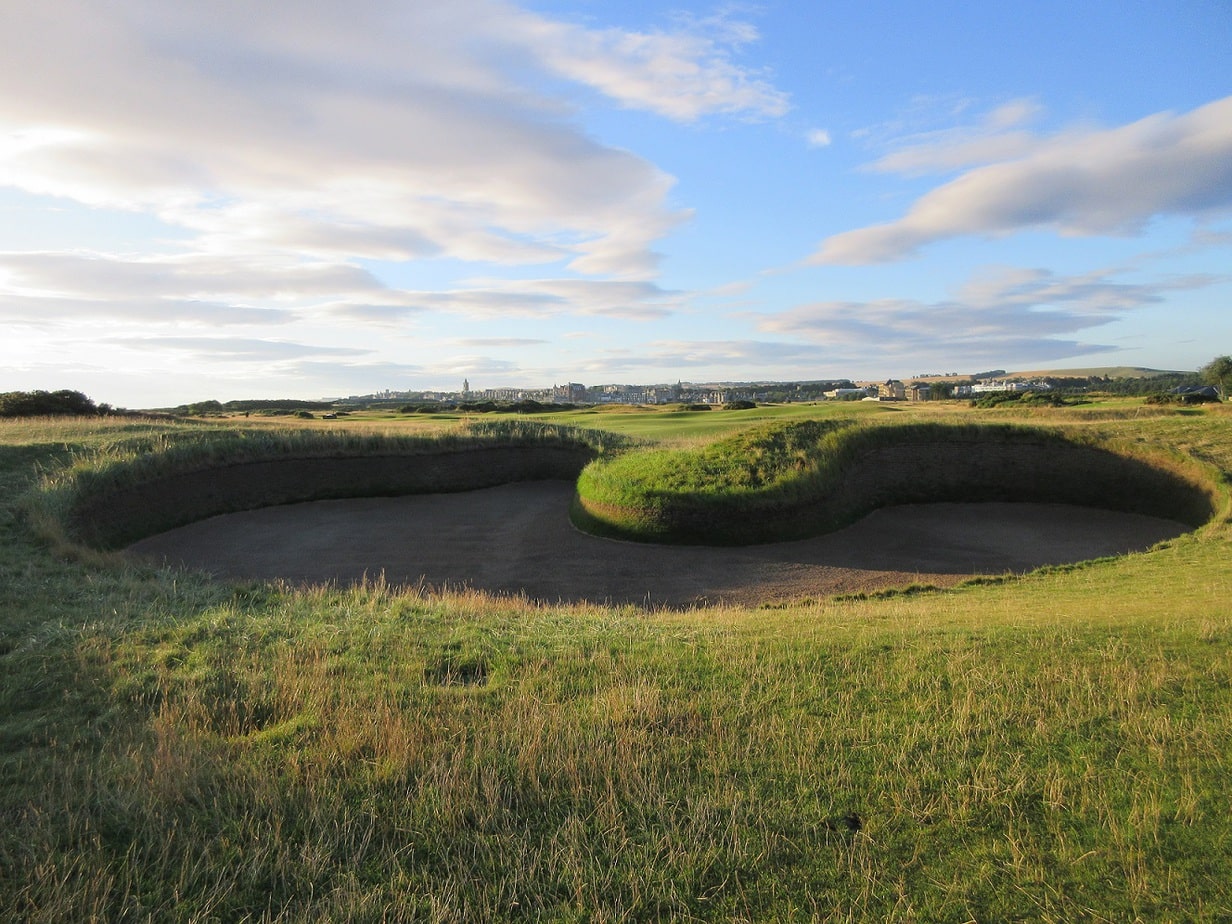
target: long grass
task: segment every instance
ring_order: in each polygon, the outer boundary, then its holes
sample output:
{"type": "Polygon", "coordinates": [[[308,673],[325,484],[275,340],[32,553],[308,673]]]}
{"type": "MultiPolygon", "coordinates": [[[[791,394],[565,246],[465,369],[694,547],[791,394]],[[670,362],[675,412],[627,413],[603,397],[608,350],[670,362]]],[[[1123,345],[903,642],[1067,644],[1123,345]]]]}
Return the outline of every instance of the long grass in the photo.
{"type": "MultiPolygon", "coordinates": [[[[348,589],[219,584],[189,573],[58,560],[19,522],[12,502],[46,471],[104,446],[115,432],[65,423],[45,435],[0,430],[0,818],[0,919],[18,921],[1103,921],[1222,921],[1232,917],[1232,569],[1225,521],[1144,554],[942,592],[764,608],[655,612],[392,590],[379,582],[348,589]]],[[[1116,419],[1099,436],[1172,445],[1227,474],[1232,471],[1232,419],[1218,414],[1148,420],[1116,419]]]]}
{"type": "Polygon", "coordinates": [[[747,430],[698,446],[610,456],[592,461],[579,477],[575,523],[596,533],[637,540],[739,544],[799,538],[838,528],[882,505],[927,501],[988,499],[1076,503],[1167,516],[1198,526],[1228,502],[1217,470],[1182,454],[1105,438],[1086,428],[908,419],[857,424],[853,417],[779,423],[747,430]],[[892,463],[883,455],[889,449],[905,455],[903,464],[892,463]]]}
{"type": "MultiPolygon", "coordinates": [[[[143,485],[211,469],[287,460],[425,456],[497,447],[566,448],[598,456],[632,445],[629,437],[557,423],[518,420],[477,421],[434,432],[374,432],[368,429],[237,427],[191,423],[122,425],[110,427],[96,424],[104,438],[92,442],[86,450],[69,449],[66,462],[46,469],[37,487],[19,500],[18,507],[34,532],[62,553],[90,559],[92,551],[77,534],[76,514],[86,506],[121,492],[140,491],[143,485]]],[[[44,425],[49,433],[64,425],[49,421],[44,425]]],[[[164,519],[165,528],[179,524],[172,519],[164,519]]],[[[340,484],[338,491],[345,495],[348,487],[340,484]]],[[[14,426],[14,437],[24,431],[14,426]]]]}

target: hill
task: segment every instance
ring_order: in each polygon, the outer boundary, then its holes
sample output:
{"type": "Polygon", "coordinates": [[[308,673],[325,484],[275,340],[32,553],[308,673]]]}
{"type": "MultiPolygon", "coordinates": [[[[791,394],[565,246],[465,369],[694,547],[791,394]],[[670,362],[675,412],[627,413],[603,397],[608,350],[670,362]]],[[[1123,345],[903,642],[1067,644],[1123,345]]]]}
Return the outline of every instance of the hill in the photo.
{"type": "Polygon", "coordinates": [[[1141,367],[1123,366],[1115,367],[1096,367],[1069,369],[1015,371],[1007,373],[1006,377],[1068,377],[1079,378],[1106,377],[1113,379],[1122,378],[1151,378],[1164,375],[1190,374],[1193,370],[1163,370],[1141,367]]]}

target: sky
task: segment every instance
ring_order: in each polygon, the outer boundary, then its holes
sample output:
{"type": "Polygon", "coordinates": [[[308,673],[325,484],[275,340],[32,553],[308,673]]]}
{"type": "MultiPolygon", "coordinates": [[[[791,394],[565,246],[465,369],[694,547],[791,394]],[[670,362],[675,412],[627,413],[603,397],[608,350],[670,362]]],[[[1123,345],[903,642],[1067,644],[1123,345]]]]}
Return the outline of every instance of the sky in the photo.
{"type": "Polygon", "coordinates": [[[73,388],[114,406],[147,409],[210,399],[334,397],[385,391],[625,383],[907,379],[929,373],[1134,366],[1190,371],[1232,350],[1232,8],[1225,0],[1041,0],[1027,4],[900,0],[764,0],[756,3],[584,0],[6,0],[0,7],[0,391],[73,388]]]}

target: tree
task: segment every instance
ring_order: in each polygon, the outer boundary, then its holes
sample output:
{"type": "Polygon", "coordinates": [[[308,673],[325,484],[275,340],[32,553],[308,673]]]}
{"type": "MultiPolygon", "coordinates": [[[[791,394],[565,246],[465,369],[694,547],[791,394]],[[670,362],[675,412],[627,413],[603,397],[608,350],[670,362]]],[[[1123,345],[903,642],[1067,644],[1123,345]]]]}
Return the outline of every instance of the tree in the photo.
{"type": "Polygon", "coordinates": [[[0,395],[0,417],[19,417],[61,415],[93,416],[101,412],[93,401],[81,392],[69,390],[62,390],[51,392],[38,390],[30,392],[7,392],[0,395]]]}
{"type": "Polygon", "coordinates": [[[1203,382],[1215,386],[1222,398],[1227,399],[1227,384],[1232,378],[1232,356],[1224,355],[1213,359],[1199,370],[1199,374],[1203,382]]]}

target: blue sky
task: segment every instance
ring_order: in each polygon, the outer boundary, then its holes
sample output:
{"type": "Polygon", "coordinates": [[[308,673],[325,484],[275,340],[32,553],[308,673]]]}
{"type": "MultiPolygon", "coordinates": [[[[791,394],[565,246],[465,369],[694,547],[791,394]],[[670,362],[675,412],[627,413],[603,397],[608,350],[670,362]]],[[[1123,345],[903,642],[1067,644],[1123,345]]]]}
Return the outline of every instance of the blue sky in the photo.
{"type": "Polygon", "coordinates": [[[1192,370],[1232,347],[1232,8],[1222,0],[1005,4],[884,2],[649,3],[602,0],[296,3],[10,0],[0,15],[0,390],[75,388],[120,407],[157,407],[210,398],[319,397],[408,389],[621,383],[911,377],[917,374],[1131,365],[1192,370]]]}

